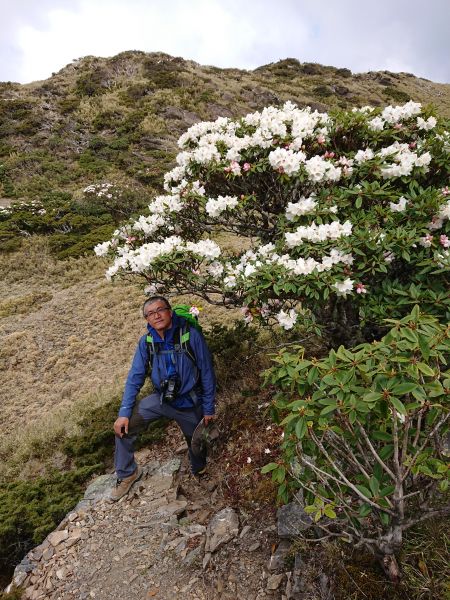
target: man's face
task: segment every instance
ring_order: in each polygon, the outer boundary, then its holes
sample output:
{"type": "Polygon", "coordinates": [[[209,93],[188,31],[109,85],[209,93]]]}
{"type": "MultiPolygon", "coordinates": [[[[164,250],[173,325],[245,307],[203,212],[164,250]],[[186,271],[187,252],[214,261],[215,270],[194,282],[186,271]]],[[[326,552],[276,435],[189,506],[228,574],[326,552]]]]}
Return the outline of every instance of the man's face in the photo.
{"type": "Polygon", "coordinates": [[[163,338],[165,331],[171,327],[172,317],[172,311],[167,307],[163,301],[158,300],[153,303],[146,306],[145,309],[145,313],[147,321],[158,333],[163,338]]]}

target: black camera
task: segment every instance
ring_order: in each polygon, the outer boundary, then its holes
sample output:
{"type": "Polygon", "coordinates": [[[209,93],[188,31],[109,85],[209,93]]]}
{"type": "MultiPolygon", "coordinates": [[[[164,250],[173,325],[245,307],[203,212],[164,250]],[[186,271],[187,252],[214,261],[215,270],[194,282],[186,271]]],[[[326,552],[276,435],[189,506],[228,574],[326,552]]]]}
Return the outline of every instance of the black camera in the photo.
{"type": "Polygon", "coordinates": [[[181,385],[181,382],[178,376],[173,376],[167,379],[166,379],[161,382],[161,397],[162,401],[170,403],[175,400],[181,385]]]}

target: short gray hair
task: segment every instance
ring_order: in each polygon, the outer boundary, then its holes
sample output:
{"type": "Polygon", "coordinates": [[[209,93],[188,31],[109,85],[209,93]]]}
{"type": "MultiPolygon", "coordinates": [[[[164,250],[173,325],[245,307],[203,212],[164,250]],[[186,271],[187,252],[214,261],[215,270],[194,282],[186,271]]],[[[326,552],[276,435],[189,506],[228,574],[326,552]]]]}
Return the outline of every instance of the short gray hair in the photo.
{"type": "Polygon", "coordinates": [[[146,307],[151,304],[152,304],[157,301],[162,301],[168,309],[172,310],[172,308],[168,300],[164,297],[159,295],[148,297],[145,301],[142,308],[144,318],[145,316],[146,318],[146,307]]]}

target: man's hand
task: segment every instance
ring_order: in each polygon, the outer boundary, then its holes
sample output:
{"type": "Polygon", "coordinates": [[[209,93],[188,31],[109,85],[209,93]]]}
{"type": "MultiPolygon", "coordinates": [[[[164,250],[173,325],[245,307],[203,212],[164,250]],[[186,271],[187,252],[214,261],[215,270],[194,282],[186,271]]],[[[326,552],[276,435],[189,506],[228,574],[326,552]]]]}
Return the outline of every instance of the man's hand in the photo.
{"type": "Polygon", "coordinates": [[[128,432],[129,418],[125,417],[118,417],[114,424],[114,429],[115,435],[116,435],[121,438],[125,435],[123,434],[128,434],[128,432]]]}
{"type": "Polygon", "coordinates": [[[207,425],[214,420],[216,419],[215,415],[204,415],[203,420],[205,426],[209,426],[207,425]]]}

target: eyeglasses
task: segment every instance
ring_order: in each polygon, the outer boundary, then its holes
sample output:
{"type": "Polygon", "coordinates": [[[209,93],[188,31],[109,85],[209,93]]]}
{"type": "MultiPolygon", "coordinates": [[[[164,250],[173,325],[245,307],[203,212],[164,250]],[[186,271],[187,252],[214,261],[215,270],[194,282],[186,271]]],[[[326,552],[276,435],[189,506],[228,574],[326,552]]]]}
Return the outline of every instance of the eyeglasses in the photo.
{"type": "Polygon", "coordinates": [[[154,311],[150,311],[145,314],[145,317],[148,318],[153,318],[157,315],[159,315],[165,311],[171,310],[169,308],[165,307],[159,307],[154,311]]]}

